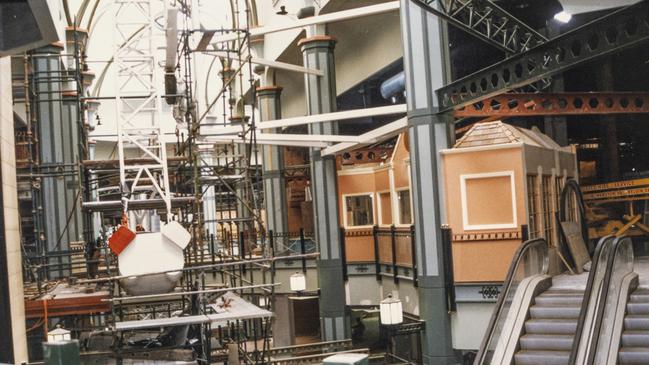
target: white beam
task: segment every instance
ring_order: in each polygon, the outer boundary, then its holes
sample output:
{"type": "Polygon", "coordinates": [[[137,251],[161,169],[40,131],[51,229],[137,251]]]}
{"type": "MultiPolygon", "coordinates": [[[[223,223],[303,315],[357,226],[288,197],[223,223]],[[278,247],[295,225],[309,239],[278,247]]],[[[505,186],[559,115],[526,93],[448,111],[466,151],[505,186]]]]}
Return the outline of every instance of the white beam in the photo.
{"type": "MultiPolygon", "coordinates": [[[[324,148],[330,145],[325,142],[294,141],[278,140],[259,140],[256,144],[263,145],[273,145],[286,146],[301,147],[324,148]]],[[[204,140],[204,142],[200,142],[200,144],[218,144],[216,143],[226,144],[231,143],[240,144],[247,143],[241,139],[235,139],[224,137],[209,137],[204,140]]]]}
{"type": "Polygon", "coordinates": [[[281,119],[268,121],[257,123],[256,128],[261,129],[280,128],[292,126],[324,122],[336,121],[359,118],[386,115],[405,113],[407,112],[407,108],[406,104],[398,104],[389,106],[372,108],[360,109],[321,114],[281,119]]]}
{"type": "MultiPolygon", "coordinates": [[[[276,61],[269,60],[257,57],[251,57],[250,60],[251,63],[270,67],[276,69],[278,69],[295,72],[306,74],[311,74],[319,76],[324,76],[324,72],[320,70],[308,68],[302,66],[284,62],[276,61]]],[[[206,52],[204,54],[217,57],[230,58],[237,62],[238,60],[233,58],[232,59],[232,55],[222,51],[212,51],[206,52]]],[[[240,58],[244,60],[249,56],[245,55],[240,58]]]]}
{"type": "Polygon", "coordinates": [[[402,118],[400,119],[382,126],[359,136],[361,141],[358,143],[350,143],[352,142],[341,143],[324,148],[321,152],[322,156],[337,154],[355,149],[370,144],[377,143],[392,137],[406,130],[408,126],[407,118],[402,118]]]}
{"type": "Polygon", "coordinates": [[[301,141],[324,142],[343,142],[360,143],[361,141],[359,136],[331,135],[320,135],[298,134],[281,134],[261,133],[257,133],[256,137],[258,141],[268,140],[301,141]]]}
{"type": "MultiPolygon", "coordinates": [[[[338,143],[342,142],[353,143],[361,143],[361,136],[333,135],[321,135],[299,134],[285,134],[263,133],[256,131],[256,141],[265,141],[269,140],[274,141],[298,141],[319,142],[338,143]]],[[[205,137],[212,137],[224,139],[236,139],[231,136],[221,136],[212,134],[205,137]]],[[[245,139],[241,138],[243,143],[250,140],[250,134],[246,134],[245,139]]]]}
{"type": "MultiPolygon", "coordinates": [[[[297,20],[289,24],[278,25],[274,26],[268,26],[250,29],[249,34],[251,37],[261,35],[279,32],[292,29],[300,28],[313,25],[330,23],[340,21],[389,12],[399,9],[399,0],[390,2],[331,13],[297,20]]],[[[230,33],[217,36],[212,39],[212,43],[219,43],[232,41],[237,39],[241,36],[235,32],[230,33]]]]}

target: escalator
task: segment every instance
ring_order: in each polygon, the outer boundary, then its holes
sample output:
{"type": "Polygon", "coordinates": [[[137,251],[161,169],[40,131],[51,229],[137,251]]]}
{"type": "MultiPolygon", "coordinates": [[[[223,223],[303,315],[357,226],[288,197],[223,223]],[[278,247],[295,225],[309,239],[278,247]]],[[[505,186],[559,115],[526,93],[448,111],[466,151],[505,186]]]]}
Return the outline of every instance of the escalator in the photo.
{"type": "Polygon", "coordinates": [[[593,257],[590,271],[580,275],[561,275],[549,276],[548,271],[548,247],[543,239],[532,240],[524,243],[514,257],[484,340],[473,365],[554,365],[593,364],[603,317],[606,313],[608,296],[614,293],[609,290],[611,278],[619,278],[611,273],[615,261],[616,239],[610,236],[600,240],[596,247],[593,257]]]}
{"type": "Polygon", "coordinates": [[[621,347],[618,354],[619,364],[623,365],[640,364],[649,364],[649,289],[645,288],[641,288],[635,290],[631,295],[628,303],[626,307],[626,315],[624,319],[624,329],[621,340],[621,347]]]}

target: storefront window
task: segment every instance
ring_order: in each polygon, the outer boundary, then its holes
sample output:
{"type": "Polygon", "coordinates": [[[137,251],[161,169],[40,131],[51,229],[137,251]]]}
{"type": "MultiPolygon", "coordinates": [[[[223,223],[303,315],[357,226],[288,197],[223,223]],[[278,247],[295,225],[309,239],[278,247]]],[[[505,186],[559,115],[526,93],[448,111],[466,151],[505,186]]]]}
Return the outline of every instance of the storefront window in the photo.
{"type": "Polygon", "coordinates": [[[403,190],[397,192],[399,204],[399,224],[408,225],[412,224],[412,217],[410,197],[410,190],[409,189],[403,190]]]}
{"type": "Polygon", "coordinates": [[[380,220],[379,224],[384,225],[388,225],[388,226],[392,224],[392,213],[391,211],[392,207],[391,200],[391,196],[390,192],[384,192],[378,194],[379,198],[380,216],[380,220]]]}
{"type": "Polygon", "coordinates": [[[373,206],[373,202],[372,195],[368,194],[369,195],[364,195],[346,196],[345,199],[346,223],[348,227],[369,226],[374,225],[373,206]]]}

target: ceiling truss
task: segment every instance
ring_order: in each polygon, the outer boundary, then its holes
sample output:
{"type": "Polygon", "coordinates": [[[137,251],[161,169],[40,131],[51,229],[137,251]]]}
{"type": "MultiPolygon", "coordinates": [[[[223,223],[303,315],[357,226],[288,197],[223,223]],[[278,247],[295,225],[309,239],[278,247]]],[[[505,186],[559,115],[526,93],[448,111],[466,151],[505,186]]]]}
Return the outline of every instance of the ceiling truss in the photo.
{"type": "Polygon", "coordinates": [[[441,88],[437,92],[441,104],[440,111],[444,112],[474,104],[554,75],[586,62],[608,55],[638,44],[649,39],[649,4],[646,0],[617,11],[522,53],[511,57],[441,88]]]}

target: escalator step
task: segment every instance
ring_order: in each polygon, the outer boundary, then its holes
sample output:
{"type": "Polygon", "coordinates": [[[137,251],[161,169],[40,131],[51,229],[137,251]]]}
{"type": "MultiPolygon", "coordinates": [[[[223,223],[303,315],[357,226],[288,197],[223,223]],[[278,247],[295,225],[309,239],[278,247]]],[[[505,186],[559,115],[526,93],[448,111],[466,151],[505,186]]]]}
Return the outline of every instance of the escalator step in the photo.
{"type": "Polygon", "coordinates": [[[649,302],[629,302],[631,303],[627,303],[627,313],[630,314],[634,314],[649,315],[649,302]]]}
{"type": "Polygon", "coordinates": [[[555,319],[532,319],[525,322],[525,329],[526,333],[531,334],[574,334],[576,330],[577,326],[577,320],[555,319]]]}
{"type": "Polygon", "coordinates": [[[520,338],[520,346],[522,350],[536,350],[543,351],[547,350],[556,351],[571,351],[573,342],[574,335],[541,334],[527,334],[520,338]]]}
{"type": "Polygon", "coordinates": [[[639,301],[644,302],[649,301],[649,289],[643,288],[642,289],[638,289],[634,291],[631,295],[631,301],[636,302],[634,301],[639,301]]]}
{"type": "Polygon", "coordinates": [[[625,331],[622,335],[622,346],[627,348],[632,347],[649,347],[649,331],[625,331]]]}
{"type": "Polygon", "coordinates": [[[536,305],[555,305],[576,306],[580,306],[583,301],[583,297],[581,295],[577,296],[569,295],[571,296],[538,296],[535,300],[536,305]]]}
{"type": "Polygon", "coordinates": [[[579,318],[580,306],[545,306],[535,305],[530,308],[530,314],[531,318],[536,319],[544,318],[551,319],[574,319],[579,318]]]}
{"type": "Polygon", "coordinates": [[[622,347],[619,352],[619,365],[630,365],[649,364],[649,348],[646,347],[642,348],[630,348],[622,347]]]}
{"type": "Polygon", "coordinates": [[[649,330],[649,316],[639,315],[626,315],[624,321],[624,326],[625,330],[649,330]]]}
{"type": "Polygon", "coordinates": [[[517,365],[567,365],[569,362],[570,352],[566,351],[531,351],[523,350],[515,354],[515,359],[514,363],[517,365]]]}
{"type": "Polygon", "coordinates": [[[539,296],[568,296],[583,297],[585,291],[581,290],[557,289],[553,289],[551,288],[546,291],[540,294],[539,296]]]}

